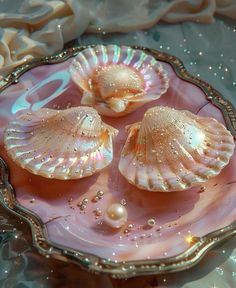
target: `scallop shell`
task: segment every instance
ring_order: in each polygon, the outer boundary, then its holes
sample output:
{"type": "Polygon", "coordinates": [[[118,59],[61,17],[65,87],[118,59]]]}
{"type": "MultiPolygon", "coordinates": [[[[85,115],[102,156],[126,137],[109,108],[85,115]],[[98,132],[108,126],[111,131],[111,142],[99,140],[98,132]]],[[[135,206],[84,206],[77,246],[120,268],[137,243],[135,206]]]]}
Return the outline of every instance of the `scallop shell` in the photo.
{"type": "Polygon", "coordinates": [[[139,188],[151,191],[158,191],[167,192],[184,190],[204,182],[220,173],[221,169],[228,164],[229,160],[233,153],[234,149],[234,141],[232,136],[228,130],[221,124],[213,118],[203,117],[197,116],[187,111],[180,111],[167,107],[155,107],[147,110],[141,122],[128,126],[127,129],[129,133],[127,140],[123,149],[119,164],[119,170],[128,181],[139,188]]]}
{"type": "Polygon", "coordinates": [[[93,106],[100,114],[113,117],[118,117],[129,113],[149,102],[158,99],[161,95],[167,91],[169,85],[169,81],[166,73],[161,64],[153,57],[140,50],[135,50],[124,46],[120,47],[116,45],[110,45],[106,46],[98,45],[97,46],[88,48],[79,53],[72,62],[70,67],[70,71],[73,81],[82,89],[83,93],[81,103],[89,106],[93,106]]]}
{"type": "Polygon", "coordinates": [[[28,112],[9,124],[4,133],[4,139],[6,150],[15,162],[32,173],[40,175],[47,178],[66,179],[76,179],[89,176],[97,172],[107,166],[112,161],[113,157],[112,137],[117,134],[117,130],[102,122],[100,117],[96,111],[90,107],[76,107],[64,110],[55,110],[43,108],[35,112],[28,112]]]}

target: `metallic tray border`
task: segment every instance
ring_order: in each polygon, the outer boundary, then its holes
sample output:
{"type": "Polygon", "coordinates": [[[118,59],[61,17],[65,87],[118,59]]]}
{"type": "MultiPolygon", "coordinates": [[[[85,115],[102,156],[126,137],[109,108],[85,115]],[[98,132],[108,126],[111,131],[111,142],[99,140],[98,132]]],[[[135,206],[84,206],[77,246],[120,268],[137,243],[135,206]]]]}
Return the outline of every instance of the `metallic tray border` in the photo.
{"type": "MultiPolygon", "coordinates": [[[[28,223],[31,228],[33,245],[39,252],[48,258],[50,257],[62,260],[67,262],[71,261],[78,264],[83,268],[93,273],[103,273],[111,275],[114,278],[128,278],[136,276],[158,274],[170,272],[175,272],[187,269],[198,263],[209,250],[226,239],[236,234],[236,221],[221,229],[212,232],[202,237],[197,237],[193,238],[190,246],[186,251],[176,256],[162,259],[119,262],[112,261],[90,254],[64,247],[51,242],[47,234],[47,229],[45,225],[38,216],[18,203],[15,197],[14,190],[9,181],[9,169],[4,161],[0,156],[0,202],[3,207],[28,223]]],[[[181,60],[176,57],[166,53],[143,47],[133,46],[134,49],[140,49],[153,56],[158,60],[169,63],[180,78],[197,86],[204,92],[208,100],[220,109],[223,114],[227,127],[231,132],[236,139],[236,112],[232,104],[227,100],[209,84],[202,80],[189,74],[185,68],[181,60]]],[[[60,53],[52,56],[34,59],[27,63],[17,67],[8,75],[0,80],[0,93],[10,85],[18,82],[19,77],[27,71],[37,66],[49,64],[56,64],[62,62],[75,55],[79,52],[87,48],[96,45],[90,45],[66,49],[60,53]]]]}

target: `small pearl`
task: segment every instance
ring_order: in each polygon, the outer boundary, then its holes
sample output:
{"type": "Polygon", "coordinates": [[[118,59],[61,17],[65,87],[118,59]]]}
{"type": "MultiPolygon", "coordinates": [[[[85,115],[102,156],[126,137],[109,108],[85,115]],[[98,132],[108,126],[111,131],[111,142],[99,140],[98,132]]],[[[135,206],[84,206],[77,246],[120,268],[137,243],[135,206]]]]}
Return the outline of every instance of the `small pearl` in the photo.
{"type": "Polygon", "coordinates": [[[129,224],[128,227],[128,229],[132,229],[134,226],[134,224],[129,224]]]}
{"type": "Polygon", "coordinates": [[[127,221],[128,215],[126,208],[122,205],[117,203],[115,204],[110,205],[106,211],[104,218],[105,221],[110,227],[115,228],[119,228],[123,226],[127,221]]]}
{"type": "Polygon", "coordinates": [[[85,206],[87,204],[89,200],[86,198],[85,197],[82,201],[82,202],[85,206]]]}
{"type": "Polygon", "coordinates": [[[92,202],[97,202],[101,199],[97,196],[95,196],[92,200],[92,202]]]}
{"type": "Polygon", "coordinates": [[[104,192],[100,190],[97,192],[97,197],[99,197],[101,199],[104,194],[104,192]]]}
{"type": "Polygon", "coordinates": [[[155,226],[156,222],[155,219],[151,218],[150,220],[149,218],[147,222],[148,226],[152,227],[155,226]]]}

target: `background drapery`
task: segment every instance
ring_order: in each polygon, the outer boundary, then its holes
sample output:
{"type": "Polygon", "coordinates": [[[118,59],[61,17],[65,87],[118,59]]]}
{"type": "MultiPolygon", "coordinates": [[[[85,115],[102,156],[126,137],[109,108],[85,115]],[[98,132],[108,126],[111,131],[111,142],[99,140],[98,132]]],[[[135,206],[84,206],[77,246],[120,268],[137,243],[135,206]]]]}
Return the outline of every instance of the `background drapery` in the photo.
{"type": "Polygon", "coordinates": [[[236,4],[235,0],[178,0],[174,1],[162,0],[106,0],[102,1],[96,0],[52,0],[48,1],[44,0],[2,0],[0,3],[0,75],[2,76],[8,73],[16,66],[34,57],[38,57],[50,55],[61,50],[66,42],[79,37],[85,32],[127,32],[150,28],[161,20],[167,23],[177,23],[185,21],[193,21],[199,23],[212,23],[214,20],[214,15],[222,15],[236,20],[236,4]]]}

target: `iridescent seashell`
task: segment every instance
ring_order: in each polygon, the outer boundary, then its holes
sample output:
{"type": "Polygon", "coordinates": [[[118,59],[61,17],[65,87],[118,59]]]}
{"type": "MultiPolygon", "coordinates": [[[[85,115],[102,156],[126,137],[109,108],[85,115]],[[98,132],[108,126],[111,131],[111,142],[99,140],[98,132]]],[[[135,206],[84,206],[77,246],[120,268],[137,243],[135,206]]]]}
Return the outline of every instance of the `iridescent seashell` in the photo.
{"type": "Polygon", "coordinates": [[[20,116],[19,118],[9,124],[5,131],[4,138],[5,146],[8,153],[17,164],[34,174],[37,174],[47,178],[66,179],[75,179],[89,176],[97,172],[107,166],[112,161],[113,157],[112,137],[117,134],[117,130],[102,122],[102,121],[96,110],[90,107],[77,107],[64,110],[56,110],[44,108],[34,112],[29,112],[20,116]]]}
{"type": "Polygon", "coordinates": [[[124,46],[120,47],[116,45],[110,45],[106,46],[98,45],[97,46],[88,48],[79,53],[71,63],[70,70],[73,81],[82,89],[83,93],[81,103],[89,106],[93,106],[100,114],[113,117],[121,116],[129,113],[148,102],[158,99],[167,89],[169,85],[169,81],[166,73],[161,64],[153,57],[140,50],[135,50],[124,46]]]}
{"type": "Polygon", "coordinates": [[[235,145],[231,134],[225,127],[213,118],[203,117],[197,116],[187,111],[180,111],[167,107],[155,107],[147,110],[141,122],[128,126],[127,129],[129,133],[128,138],[123,149],[119,164],[119,170],[128,181],[139,188],[151,191],[160,191],[165,192],[185,190],[186,189],[204,182],[220,173],[221,169],[228,164],[229,160],[233,153],[235,145]]]}

